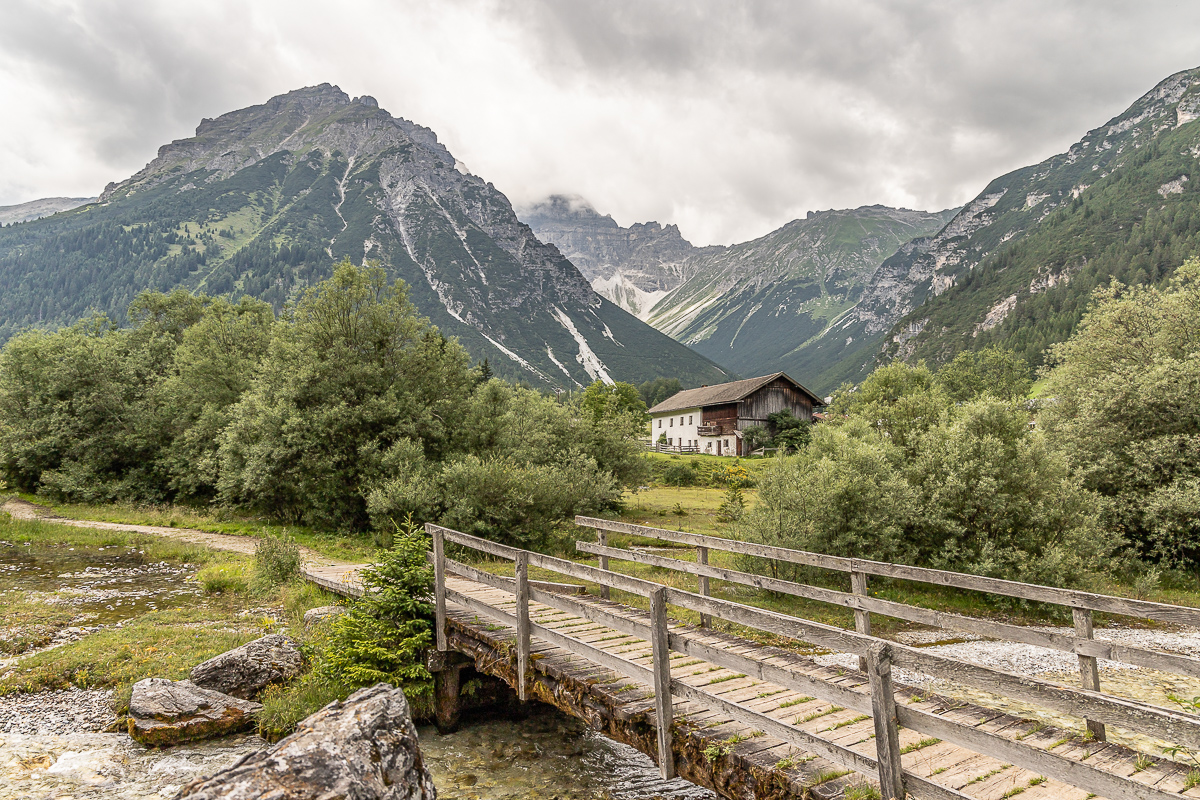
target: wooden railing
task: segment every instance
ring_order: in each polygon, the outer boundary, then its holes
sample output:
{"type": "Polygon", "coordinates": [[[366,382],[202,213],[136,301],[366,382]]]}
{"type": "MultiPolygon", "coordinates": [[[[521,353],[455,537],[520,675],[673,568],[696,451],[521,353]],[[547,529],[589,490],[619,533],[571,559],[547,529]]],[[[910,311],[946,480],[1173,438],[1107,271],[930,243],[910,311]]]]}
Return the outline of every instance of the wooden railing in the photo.
{"type": "MultiPolygon", "coordinates": [[[[1200,678],[1200,659],[1093,639],[1093,611],[1200,627],[1200,609],[1024,583],[941,570],[842,557],[587,517],[576,517],[576,525],[597,529],[598,543],[576,542],[578,551],[600,556],[601,567],[607,568],[610,557],[698,575],[700,594],[709,595],[709,580],[713,578],[853,609],[858,633],[871,634],[871,613],[923,624],[1075,654],[1078,658],[1083,689],[1100,692],[1097,658],[1200,678]],[[1075,636],[1071,636],[947,612],[938,611],[872,597],[868,589],[868,575],[874,575],[983,592],[1072,608],[1075,636]],[[850,593],[707,565],[712,549],[849,573],[851,585],[850,593]],[[607,533],[620,533],[690,545],[697,549],[697,563],[607,546],[607,533]]],[[[1099,741],[1107,739],[1102,722],[1087,718],[1087,727],[1099,741]]],[[[860,669],[867,669],[866,659],[860,659],[860,669]]]]}
{"type": "MultiPolygon", "coordinates": [[[[953,682],[971,685],[1078,717],[1092,719],[1200,750],[1200,717],[1194,715],[971,664],[812,621],[662,585],[608,570],[506,546],[430,524],[436,580],[437,649],[447,650],[446,611],[448,601],[516,629],[518,694],[526,698],[531,635],[654,687],[658,730],[658,760],[663,777],[674,776],[671,742],[672,695],[697,702],[803,750],[879,780],[884,798],[918,797],[939,800],[968,796],[903,769],[898,741],[898,726],[950,742],[1115,800],[1179,797],[1090,765],[895,702],[890,678],[893,665],[953,682]],[[875,728],[875,759],[670,677],[669,655],[672,650],[872,716],[875,728]],[[711,645],[668,629],[667,605],[860,657],[866,663],[869,695],[789,669],[711,645]],[[652,643],[653,665],[650,669],[532,621],[527,608],[531,600],[643,639],[652,643]],[[571,597],[534,587],[527,576],[530,566],[541,569],[648,599],[650,612],[648,624],[571,597]],[[496,575],[445,557],[446,542],[515,562],[514,579],[496,575]],[[515,615],[446,586],[449,573],[515,594],[515,615]]],[[[659,530],[674,537],[697,537],[689,542],[699,547],[728,549],[745,543],[659,530]]],[[[642,535],[655,530],[580,517],[578,524],[642,535]]],[[[1067,592],[1087,610],[1109,610],[1115,598],[1067,592]]],[[[1194,610],[1130,600],[1141,614],[1186,614],[1194,610]]],[[[700,578],[773,580],[707,566],[700,578]]],[[[846,559],[822,563],[864,566],[863,574],[885,574],[883,568],[913,569],[846,559]]],[[[646,555],[602,546],[604,559],[646,555]]],[[[863,605],[861,610],[892,614],[898,608],[863,605]]],[[[1034,586],[1041,600],[1063,591],[1034,586]]],[[[873,598],[853,594],[856,603],[873,598]]],[[[830,557],[803,553],[819,561],[830,557]]],[[[784,583],[772,583],[763,587],[777,589],[784,583]]],[[[768,558],[767,548],[754,553],[768,558]]]]}

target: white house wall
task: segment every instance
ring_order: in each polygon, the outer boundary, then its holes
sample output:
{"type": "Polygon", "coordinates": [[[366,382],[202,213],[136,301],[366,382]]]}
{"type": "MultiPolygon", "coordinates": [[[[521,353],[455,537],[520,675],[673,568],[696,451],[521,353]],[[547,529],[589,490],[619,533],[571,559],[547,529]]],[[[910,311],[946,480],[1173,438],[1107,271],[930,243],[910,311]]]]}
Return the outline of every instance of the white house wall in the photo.
{"type": "Polygon", "coordinates": [[[702,423],[702,410],[700,407],[653,416],[651,421],[652,429],[652,441],[657,443],[661,435],[665,434],[671,447],[686,446],[695,446],[702,453],[717,454],[717,441],[722,442],[721,455],[736,456],[737,446],[735,435],[731,433],[720,436],[702,436],[697,432],[702,423]]]}

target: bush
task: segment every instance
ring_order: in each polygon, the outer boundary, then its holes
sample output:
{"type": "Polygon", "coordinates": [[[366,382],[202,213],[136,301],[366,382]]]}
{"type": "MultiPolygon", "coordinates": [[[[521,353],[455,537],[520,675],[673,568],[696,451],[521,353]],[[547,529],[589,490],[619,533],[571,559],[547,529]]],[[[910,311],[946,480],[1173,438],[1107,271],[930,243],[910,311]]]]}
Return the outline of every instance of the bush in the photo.
{"type": "Polygon", "coordinates": [[[278,536],[266,535],[259,538],[255,551],[253,573],[253,585],[256,590],[264,591],[289,582],[300,576],[301,559],[299,545],[288,535],[278,536]]]}
{"type": "Polygon", "coordinates": [[[319,665],[313,680],[325,681],[328,685],[358,687],[384,682],[403,688],[411,704],[432,696],[432,677],[424,665],[424,651],[433,645],[433,571],[427,560],[428,541],[422,529],[414,525],[396,527],[394,548],[361,573],[365,594],[351,604],[347,612],[334,620],[329,627],[328,639],[318,648],[319,665]]]}

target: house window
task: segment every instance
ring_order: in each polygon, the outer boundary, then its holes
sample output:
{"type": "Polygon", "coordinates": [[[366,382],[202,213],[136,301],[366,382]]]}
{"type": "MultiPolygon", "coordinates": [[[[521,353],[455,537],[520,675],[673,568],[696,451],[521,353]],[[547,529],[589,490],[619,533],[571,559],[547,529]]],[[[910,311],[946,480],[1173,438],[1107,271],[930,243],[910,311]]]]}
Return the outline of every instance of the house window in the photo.
{"type": "Polygon", "coordinates": [[[662,420],[661,417],[658,421],[658,426],[661,430],[662,426],[662,420]]]}
{"type": "Polygon", "coordinates": [[[685,425],[684,424],[684,418],[685,417],[681,416],[680,421],[681,426],[685,425]]]}
{"type": "Polygon", "coordinates": [[[727,449],[729,448],[729,440],[725,439],[723,443],[724,448],[727,449]]]}
{"type": "Polygon", "coordinates": [[[670,420],[670,426],[673,427],[673,416],[670,420]]]}
{"type": "Polygon", "coordinates": [[[688,423],[689,425],[693,424],[693,417],[694,416],[690,415],[688,417],[688,423]]]}
{"type": "Polygon", "coordinates": [[[673,446],[673,440],[672,438],[668,438],[668,446],[673,446]]]}

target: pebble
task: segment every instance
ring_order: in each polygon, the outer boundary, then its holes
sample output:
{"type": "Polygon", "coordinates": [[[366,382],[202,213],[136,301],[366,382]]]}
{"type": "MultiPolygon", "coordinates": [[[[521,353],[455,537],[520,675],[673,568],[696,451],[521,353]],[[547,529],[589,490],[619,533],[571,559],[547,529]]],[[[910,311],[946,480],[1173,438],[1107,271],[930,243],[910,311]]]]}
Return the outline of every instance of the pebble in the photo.
{"type": "Polygon", "coordinates": [[[45,735],[62,735],[99,732],[116,720],[112,707],[112,690],[86,690],[73,688],[64,690],[31,694],[12,694],[0,696],[0,734],[45,735]]]}

